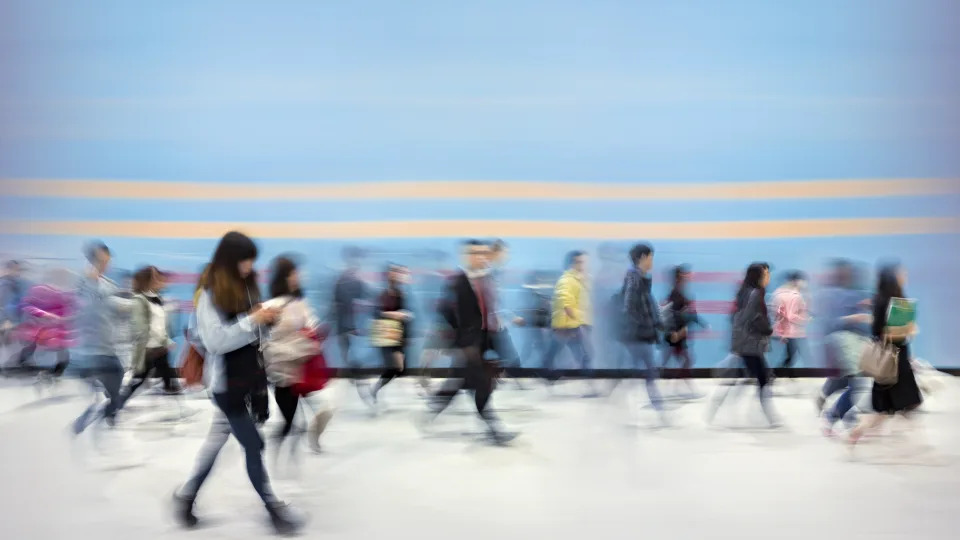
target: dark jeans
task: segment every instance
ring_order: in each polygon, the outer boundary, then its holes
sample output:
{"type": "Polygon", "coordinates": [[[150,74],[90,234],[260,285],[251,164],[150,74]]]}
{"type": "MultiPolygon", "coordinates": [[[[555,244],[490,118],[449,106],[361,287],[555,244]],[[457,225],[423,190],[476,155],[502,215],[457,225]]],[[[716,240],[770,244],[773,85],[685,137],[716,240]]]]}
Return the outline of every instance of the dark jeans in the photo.
{"type": "Polygon", "coordinates": [[[86,366],[83,372],[87,379],[93,382],[97,380],[103,387],[108,399],[107,403],[102,408],[97,404],[90,405],[74,422],[73,429],[76,434],[83,432],[91,424],[102,418],[112,420],[122,404],[120,392],[124,371],[122,364],[116,356],[102,355],[84,358],[86,366]]]}
{"type": "Polygon", "coordinates": [[[473,390],[476,408],[479,415],[488,425],[492,430],[496,429],[496,419],[487,407],[495,385],[494,368],[483,360],[483,354],[490,349],[490,342],[489,337],[485,332],[481,341],[481,345],[462,348],[456,356],[455,361],[464,371],[464,379],[449,379],[444,385],[432,398],[431,409],[434,414],[439,414],[450,404],[455,396],[462,390],[473,390]]]}
{"type": "Polygon", "coordinates": [[[530,361],[535,351],[541,358],[541,365],[548,346],[550,334],[550,328],[531,327],[528,332],[528,338],[524,344],[521,358],[526,359],[529,365],[537,365],[530,361]]]}
{"type": "Polygon", "coordinates": [[[549,348],[544,356],[542,369],[544,373],[544,378],[551,381],[555,381],[559,379],[558,371],[554,368],[555,357],[564,346],[569,349],[575,361],[587,375],[590,371],[590,360],[587,347],[588,330],[584,327],[570,329],[555,329],[552,338],[549,348]]]}
{"type": "Polygon", "coordinates": [[[213,400],[217,407],[211,428],[198,457],[194,473],[180,491],[180,495],[189,499],[195,499],[200,489],[210,473],[221,450],[231,434],[235,437],[243,448],[245,453],[247,474],[254,488],[265,504],[270,505],[278,503],[273,493],[263,464],[262,455],[264,443],[252,417],[245,413],[225,413],[224,409],[229,409],[225,394],[214,394],[213,400]]]}

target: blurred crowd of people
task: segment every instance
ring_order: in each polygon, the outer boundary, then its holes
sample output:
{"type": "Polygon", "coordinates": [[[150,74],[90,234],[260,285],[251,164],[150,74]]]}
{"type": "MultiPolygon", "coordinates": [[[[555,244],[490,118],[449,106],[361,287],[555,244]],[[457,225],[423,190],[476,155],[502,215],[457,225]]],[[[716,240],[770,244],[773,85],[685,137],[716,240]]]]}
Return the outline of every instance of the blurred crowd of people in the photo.
{"type": "MultiPolygon", "coordinates": [[[[383,366],[375,382],[354,378],[360,396],[375,413],[387,386],[415,366],[421,368],[419,386],[426,405],[417,423],[426,430],[460,392],[470,392],[490,443],[506,446],[518,435],[506,429],[489,404],[500,379],[520,373],[525,361],[549,387],[562,378],[557,356],[568,350],[579,373],[590,382],[585,398],[610,394],[618,381],[603,389],[591,377],[599,354],[642,384],[659,427],[672,425],[661,390],[660,369],[676,364],[684,401],[701,398],[692,380],[693,357],[689,343],[695,328],[709,329],[688,289],[691,271],[686,265],[672,268],[670,294],[658,300],[653,293],[654,246],[639,242],[622,255],[626,267],[619,287],[608,296],[594,290],[586,251],[570,251],[559,279],[537,271],[525,283],[529,305],[509,310],[502,300],[502,274],[509,252],[503,240],[464,240],[459,268],[436,282],[438,302],[422,324],[424,338],[420,360],[411,362],[415,310],[409,287],[410,269],[396,262],[385,265],[382,288],[373,286],[361,276],[363,250],[347,247],[343,252],[344,268],[333,285],[330,303],[320,316],[306,299],[297,256],[282,255],[271,262],[267,295],[262,293],[254,266],[260,252],[254,240],[235,231],[223,237],[197,281],[179,367],[172,357],[181,330],[171,324],[177,304],[164,296],[169,274],[151,265],[136,270],[127,288],[107,278],[112,252],[103,242],[90,242],[82,252],[88,264],[80,277],[61,269],[51,270],[40,285],[27,284],[21,263],[8,261],[1,281],[3,342],[12,353],[3,360],[5,374],[35,376],[39,385],[51,384],[69,372],[94,383],[107,399],[89,407],[72,423],[75,436],[99,420],[112,427],[124,406],[150,378],[160,379],[159,393],[177,395],[190,386],[205,388],[213,402],[216,415],[192,473],[174,495],[177,521],[188,528],[198,524],[193,505],[223,445],[233,435],[244,449],[248,475],[278,532],[294,532],[304,521],[273,493],[262,459],[265,444],[259,428],[269,416],[271,395],[284,421],[272,438],[278,446],[304,432],[311,448],[320,451],[320,437],[333,415],[333,405],[323,392],[334,372],[323,355],[328,343],[336,348],[343,374],[357,375],[359,345],[366,340],[378,353],[383,366]],[[427,370],[441,358],[448,358],[455,376],[434,387],[427,370]],[[510,335],[518,327],[529,333],[521,356],[510,335]],[[38,350],[54,356],[52,367],[35,367],[38,350]],[[311,409],[306,429],[296,426],[297,412],[311,409]]],[[[769,396],[773,371],[768,360],[772,340],[783,343],[778,375],[789,381],[798,357],[809,358],[808,334],[814,305],[825,354],[832,371],[815,401],[825,435],[833,437],[844,424],[847,444],[854,446],[866,432],[896,413],[908,418],[923,399],[912,369],[909,343],[916,325],[892,327],[886,323],[891,299],[905,298],[906,274],[896,263],[881,266],[873,293],[866,288],[858,267],[847,260],[833,261],[819,299],[809,299],[806,274],[789,271],[782,285],[769,293],[771,266],[761,261],[748,265],[734,297],[726,369],[734,376],[708,399],[708,421],[740,388],[753,386],[770,428],[783,424],[769,396]],[[859,371],[864,349],[877,342],[896,344],[899,363],[895,384],[871,384],[859,371]],[[860,394],[870,390],[870,407],[858,407],[860,394]],[[858,420],[860,408],[871,414],[858,420]]]]}

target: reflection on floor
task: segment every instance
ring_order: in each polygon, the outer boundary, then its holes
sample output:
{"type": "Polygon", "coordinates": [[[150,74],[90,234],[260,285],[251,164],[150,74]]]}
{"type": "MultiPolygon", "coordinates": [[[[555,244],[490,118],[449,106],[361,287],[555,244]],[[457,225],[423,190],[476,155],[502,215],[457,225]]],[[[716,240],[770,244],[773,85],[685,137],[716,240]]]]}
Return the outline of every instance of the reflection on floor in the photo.
{"type": "MultiPolygon", "coordinates": [[[[312,517],[305,538],[534,538],[695,538],[955,538],[960,501],[960,384],[951,379],[927,400],[914,432],[897,423],[850,453],[844,445],[821,435],[812,397],[820,381],[802,380],[783,390],[774,403],[787,426],[777,431],[764,430],[752,387],[722,409],[712,427],[703,422],[707,400],[669,400],[671,428],[658,429],[641,384],[621,384],[611,395],[592,399],[579,397],[591,389],[574,380],[547,391],[540,382],[526,381],[524,391],[507,381],[495,395],[495,407],[507,426],[522,433],[510,449],[487,446],[469,400],[462,397],[424,433],[414,421],[424,407],[413,380],[402,379],[383,390],[380,414],[373,416],[349,382],[337,381],[327,394],[339,409],[322,440],[324,452],[316,456],[302,446],[277,452],[269,441],[267,454],[276,492],[312,517]]],[[[92,398],[86,388],[69,380],[40,394],[25,381],[4,380],[0,386],[0,492],[0,521],[9,538],[141,539],[160,538],[259,538],[270,534],[256,496],[247,481],[240,447],[229,443],[200,497],[197,510],[208,526],[192,534],[173,527],[166,504],[173,489],[186,477],[207,428],[211,407],[201,396],[177,398],[146,394],[133,399],[114,430],[95,430],[75,440],[68,436],[66,426],[92,398]]],[[[709,395],[716,383],[700,380],[698,390],[709,395]]],[[[687,389],[663,382],[667,396],[687,389]]],[[[602,381],[596,389],[605,395],[610,383],[602,381]]],[[[278,413],[263,431],[273,433],[278,413]]]]}

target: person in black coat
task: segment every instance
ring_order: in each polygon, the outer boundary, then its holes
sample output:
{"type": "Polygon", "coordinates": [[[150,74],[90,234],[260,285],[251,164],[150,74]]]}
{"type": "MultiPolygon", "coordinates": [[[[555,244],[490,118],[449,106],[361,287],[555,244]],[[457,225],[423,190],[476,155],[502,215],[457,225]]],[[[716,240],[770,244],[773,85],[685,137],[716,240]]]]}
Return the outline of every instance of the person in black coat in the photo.
{"type": "MultiPolygon", "coordinates": [[[[741,358],[748,374],[756,380],[759,400],[764,413],[771,427],[779,427],[781,424],[774,413],[767,394],[769,379],[769,368],[765,359],[773,329],[769,316],[765,299],[767,286],[770,279],[769,264],[758,262],[750,265],[735,299],[735,310],[732,322],[731,352],[741,358]]],[[[728,395],[729,391],[723,391],[718,393],[708,410],[707,422],[711,422],[717,410],[728,395]]]]}
{"type": "Polygon", "coordinates": [[[671,359],[676,357],[680,368],[680,377],[687,385],[690,398],[697,395],[691,381],[691,372],[693,361],[688,343],[689,326],[693,323],[705,328],[706,325],[697,313],[692,300],[687,294],[686,287],[690,274],[689,267],[681,265],[674,268],[673,273],[673,287],[667,299],[665,310],[667,315],[664,322],[665,332],[665,344],[663,352],[663,367],[667,368],[671,359]]]}
{"type": "Polygon", "coordinates": [[[384,368],[381,377],[371,390],[371,397],[375,405],[380,390],[396,377],[401,375],[405,369],[406,359],[406,351],[410,333],[410,324],[413,316],[409,308],[411,302],[402,288],[409,278],[409,270],[404,266],[397,264],[390,264],[387,269],[386,274],[387,286],[378,299],[377,312],[377,319],[399,322],[400,331],[398,335],[386,342],[378,345],[384,362],[384,368]]]}
{"type": "Polygon", "coordinates": [[[464,371],[463,380],[452,379],[431,398],[429,418],[433,419],[443,411],[461,390],[473,390],[477,411],[488,427],[488,434],[495,443],[504,444],[510,441],[515,435],[502,432],[494,415],[487,407],[495,385],[496,366],[484,359],[484,354],[493,348],[492,338],[499,326],[493,301],[493,285],[488,275],[489,246],[480,241],[472,240],[464,244],[465,268],[456,273],[450,282],[446,297],[441,303],[440,313],[453,330],[452,346],[459,351],[457,362],[464,371]]]}
{"type": "Polygon", "coordinates": [[[910,362],[909,341],[916,333],[915,323],[894,327],[888,326],[888,315],[891,298],[905,298],[903,288],[906,283],[906,272],[898,265],[893,264],[882,267],[879,273],[877,291],[873,301],[874,306],[872,333],[875,340],[889,342],[898,348],[898,379],[893,385],[881,385],[874,382],[872,390],[872,405],[874,413],[866,418],[850,432],[848,442],[852,445],[857,443],[865,431],[879,426],[889,417],[900,414],[909,419],[910,413],[922,403],[922,396],[916,381],[910,362]]]}

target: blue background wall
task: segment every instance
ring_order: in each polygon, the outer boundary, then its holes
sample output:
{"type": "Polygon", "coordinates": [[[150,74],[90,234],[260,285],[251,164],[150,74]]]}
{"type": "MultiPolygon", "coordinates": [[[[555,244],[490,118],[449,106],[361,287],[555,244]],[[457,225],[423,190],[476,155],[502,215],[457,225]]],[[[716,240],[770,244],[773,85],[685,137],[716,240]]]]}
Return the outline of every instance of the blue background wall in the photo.
{"type": "MultiPolygon", "coordinates": [[[[662,2],[635,1],[341,2],[61,2],[13,0],[0,9],[0,169],[3,255],[74,258],[84,238],[95,234],[110,242],[123,268],[146,262],[192,272],[207,258],[215,240],[161,225],[147,239],[120,235],[110,221],[213,221],[244,226],[258,222],[480,221],[491,220],[585,223],[636,223],[636,237],[650,239],[658,249],[658,268],[684,262],[703,272],[737,272],[754,259],[816,272],[827,257],[842,255],[872,264],[880,258],[899,257],[913,272],[909,292],[921,300],[923,331],[915,352],[941,366],[960,366],[951,337],[957,326],[959,239],[950,221],[906,236],[880,226],[856,235],[840,226],[832,237],[801,230],[758,238],[740,233],[717,237],[705,223],[703,235],[648,234],[645,223],[810,220],[841,218],[957,218],[960,170],[960,83],[956,60],[960,45],[960,9],[950,1],[662,2]],[[797,198],[717,198],[708,189],[701,196],[559,199],[545,186],[540,200],[499,193],[496,183],[484,199],[456,198],[456,181],[485,181],[728,186],[735,182],[787,182],[814,179],[897,179],[918,189],[891,195],[861,189],[851,198],[816,192],[797,198]],[[34,184],[43,179],[225,183],[224,200],[165,197],[155,183],[123,198],[67,193],[34,184]],[[348,198],[317,196],[263,200],[231,197],[236,188],[277,183],[362,187],[348,198]],[[452,195],[393,200],[362,183],[450,181],[452,195]],[[936,189],[916,179],[943,178],[936,189]],[[63,222],[92,222],[87,231],[63,222]]],[[[349,240],[390,253],[370,262],[371,269],[388,257],[424,261],[414,253],[428,248],[454,252],[454,236],[438,224],[436,235],[370,234],[339,240],[308,232],[263,240],[265,256],[293,249],[306,254],[316,283],[336,267],[338,246],[349,240]]],[[[604,239],[527,234],[520,224],[502,231],[513,247],[512,269],[557,268],[569,248],[596,249],[604,239]]],[[[732,283],[697,283],[692,291],[701,300],[730,299],[732,283]]],[[[699,365],[711,365],[723,355],[723,339],[698,342],[699,365]]]]}

